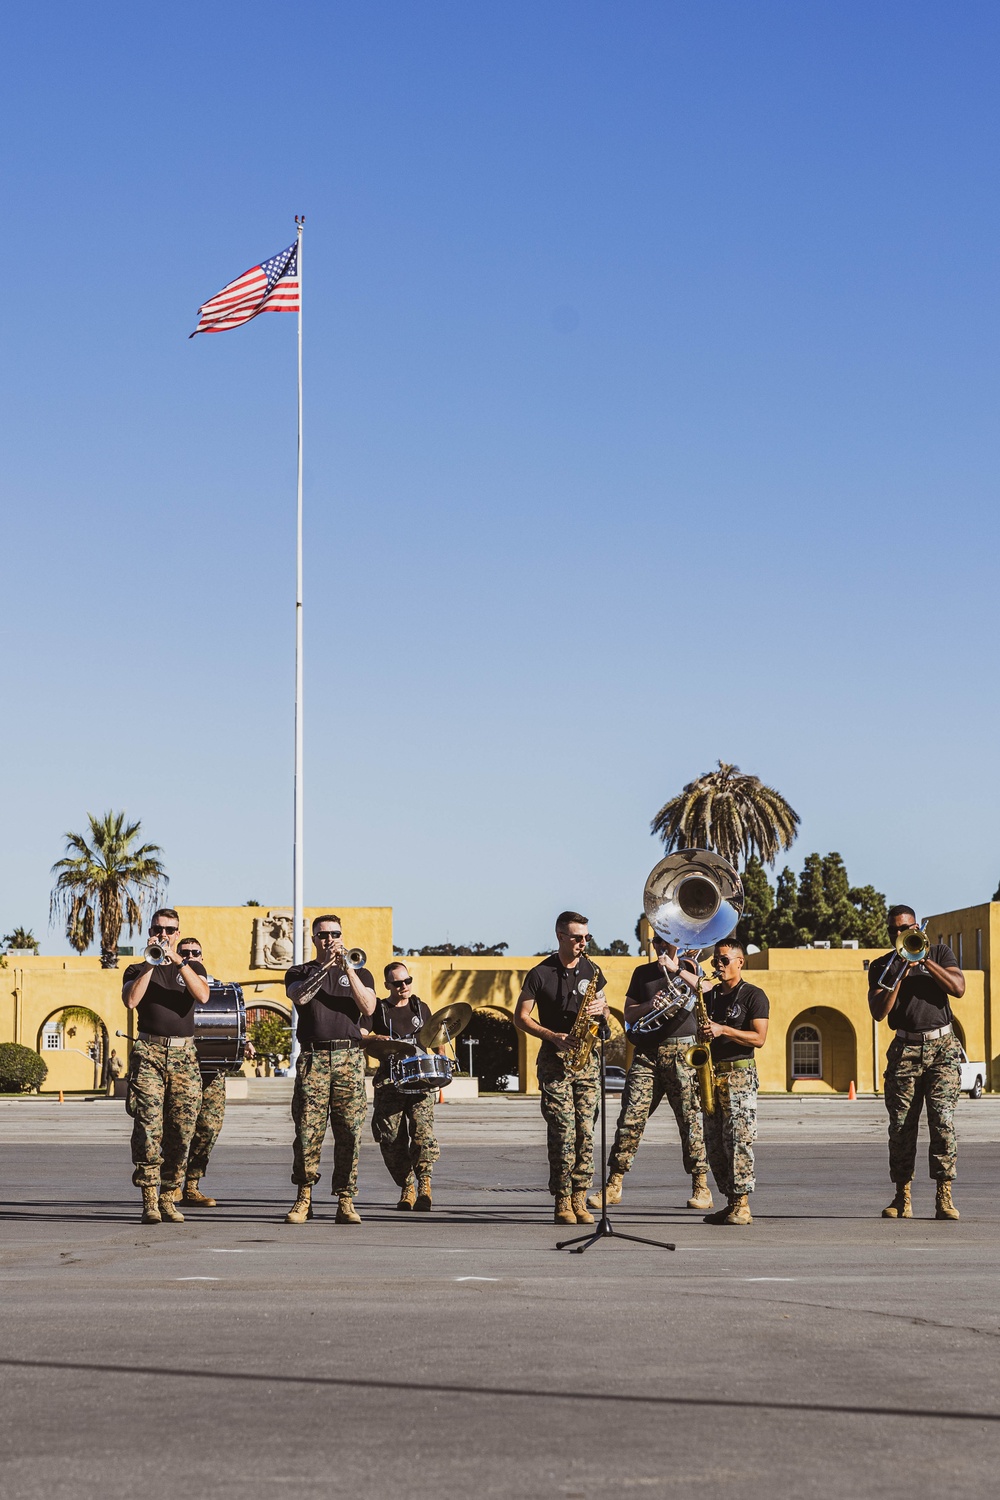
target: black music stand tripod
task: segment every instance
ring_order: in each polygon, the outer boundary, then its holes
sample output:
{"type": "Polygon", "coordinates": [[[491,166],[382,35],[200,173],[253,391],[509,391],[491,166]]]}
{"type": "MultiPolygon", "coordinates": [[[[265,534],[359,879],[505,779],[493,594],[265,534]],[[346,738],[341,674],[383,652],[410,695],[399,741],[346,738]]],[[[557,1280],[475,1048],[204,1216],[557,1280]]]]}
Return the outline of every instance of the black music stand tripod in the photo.
{"type": "Polygon", "coordinates": [[[600,1100],[601,1136],[601,1216],[591,1233],[556,1243],[557,1250],[567,1249],[572,1253],[581,1254],[604,1238],[612,1237],[671,1251],[676,1251],[676,1245],[617,1231],[613,1227],[607,1211],[606,1088],[605,1061],[605,1042],[608,1031],[607,1023],[602,1021],[599,1035],[601,1096],[600,1100]]]}

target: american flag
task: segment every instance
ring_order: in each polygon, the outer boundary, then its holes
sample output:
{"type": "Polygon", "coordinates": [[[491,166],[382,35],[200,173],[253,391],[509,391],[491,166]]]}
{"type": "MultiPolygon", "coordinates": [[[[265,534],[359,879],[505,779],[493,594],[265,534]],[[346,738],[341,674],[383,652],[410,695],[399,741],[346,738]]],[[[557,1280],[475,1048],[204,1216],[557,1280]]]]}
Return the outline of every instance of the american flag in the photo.
{"type": "Polygon", "coordinates": [[[225,331],[237,327],[263,312],[298,312],[300,308],[296,242],[261,264],[253,267],[229,284],[200,308],[197,327],[189,338],[201,333],[225,331]]]}

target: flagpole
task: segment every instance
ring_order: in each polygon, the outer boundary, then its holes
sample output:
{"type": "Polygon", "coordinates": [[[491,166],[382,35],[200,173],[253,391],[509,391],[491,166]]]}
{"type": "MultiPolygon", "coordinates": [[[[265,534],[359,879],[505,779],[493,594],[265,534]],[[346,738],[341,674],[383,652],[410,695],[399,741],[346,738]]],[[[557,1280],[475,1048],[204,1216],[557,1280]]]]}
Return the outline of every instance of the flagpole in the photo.
{"type": "MultiPolygon", "coordinates": [[[[295,648],[294,769],[293,818],[293,964],[303,963],[303,835],[304,831],[303,790],[303,356],[303,241],[304,217],[296,216],[297,236],[298,320],[298,347],[297,352],[298,398],[295,648]]],[[[295,1019],[293,1007],[290,1064],[294,1068],[299,1049],[295,1032],[295,1019]]]]}

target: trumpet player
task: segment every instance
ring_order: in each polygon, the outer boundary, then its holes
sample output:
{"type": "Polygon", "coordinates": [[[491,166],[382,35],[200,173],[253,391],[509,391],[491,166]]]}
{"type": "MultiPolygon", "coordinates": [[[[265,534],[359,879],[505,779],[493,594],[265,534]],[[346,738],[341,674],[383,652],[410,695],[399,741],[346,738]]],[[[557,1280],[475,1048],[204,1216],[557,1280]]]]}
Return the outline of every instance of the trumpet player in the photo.
{"type": "Polygon", "coordinates": [[[141,1188],[143,1200],[142,1223],[185,1222],[173,1200],[173,1185],[183,1178],[203,1092],[194,1039],[194,1004],[208,1002],[210,992],[204,965],[177,952],[179,917],[175,909],[161,907],[151,918],[148,945],[142,962],[127,966],[122,978],[122,999],[128,1009],[137,1011],[138,1033],[131,1053],[125,1109],[134,1121],[131,1142],[134,1184],[141,1188]]]}
{"type": "Polygon", "coordinates": [[[334,1138],[333,1194],[338,1198],[337,1224],[356,1224],[362,1222],[354,1207],[360,1142],[366,1111],[362,1021],[372,1016],[378,1003],[372,974],[365,967],[354,964],[344,947],[340,917],[326,914],[315,919],[311,928],[316,957],[312,962],[287,969],[284,986],[296,1014],[296,1033],[300,1048],[293,1091],[292,1116],[295,1128],[292,1179],[298,1190],[295,1203],[284,1221],[300,1225],[312,1216],[312,1188],[318,1180],[322,1142],[329,1122],[334,1138]]]}
{"type": "Polygon", "coordinates": [[[869,967],[869,1007],[876,1022],[885,1019],[896,1034],[888,1049],[883,1093],[889,1118],[888,1135],[890,1176],[895,1186],[894,1198],[882,1213],[887,1218],[912,1218],[911,1185],[915,1167],[918,1125],[922,1105],[926,1104],[930,1175],[936,1182],[936,1219],[957,1221],[959,1213],[952,1200],[951,1184],[956,1174],[957,1142],[953,1117],[960,1089],[961,1046],[954,1033],[950,1000],[965,994],[965,979],[954,953],[948,945],[906,940],[908,934],[920,935],[915,914],[909,906],[895,905],[888,911],[887,926],[894,950],[874,961],[869,967]]]}
{"type": "Polygon", "coordinates": [[[753,1222],[748,1199],[754,1188],[754,1148],[756,1133],[758,1078],[754,1054],[766,1041],[769,1017],[769,1000],[764,991],[742,979],[746,951],[738,939],[731,937],[715,943],[712,966],[718,981],[705,997],[715,1088],[714,1111],[703,1114],[706,1151],[716,1183],[727,1202],[725,1207],[704,1217],[706,1223],[748,1226],[753,1222]]]}
{"type": "Polygon", "coordinates": [[[586,1001],[586,1015],[606,1020],[608,1013],[603,972],[585,955],[590,937],[587,918],[574,911],[562,911],[556,921],[557,951],[528,972],[516,1006],[514,1024],[521,1031],[542,1041],[537,1063],[542,1115],[546,1123],[550,1192],[555,1200],[555,1222],[561,1224],[594,1223],[586,1204],[586,1193],[592,1182],[594,1166],[593,1134],[599,1099],[599,1063],[593,1052],[582,1071],[569,1073],[563,1057],[573,1046],[572,1031],[581,1007],[586,1001]]]}
{"type": "MultiPolygon", "coordinates": [[[[630,1170],[648,1120],[665,1096],[673,1111],[679,1132],[685,1172],[692,1178],[692,1193],[686,1206],[704,1211],[713,1209],[713,1199],[707,1182],[708,1168],[696,1074],[685,1055],[697,1037],[693,1008],[681,1009],[652,1037],[632,1037],[635,1050],[622,1096],[613,1145],[608,1162],[607,1203],[620,1203],[624,1174],[630,1170]]],[[[689,959],[679,960],[676,947],[654,935],[655,961],[638,966],[633,972],[625,998],[625,1021],[628,1028],[652,1011],[663,994],[665,985],[682,970],[693,977],[695,971],[689,959]]],[[[590,1207],[601,1207],[600,1193],[588,1199],[590,1207]]]]}

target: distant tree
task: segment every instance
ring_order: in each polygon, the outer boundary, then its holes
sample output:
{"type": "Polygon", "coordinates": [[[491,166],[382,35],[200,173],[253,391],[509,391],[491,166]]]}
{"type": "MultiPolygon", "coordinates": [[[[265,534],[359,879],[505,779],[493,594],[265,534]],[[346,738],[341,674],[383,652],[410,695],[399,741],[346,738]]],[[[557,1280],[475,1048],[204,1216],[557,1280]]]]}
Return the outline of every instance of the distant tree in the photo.
{"type": "Polygon", "coordinates": [[[257,901],[253,900],[248,900],[243,904],[247,907],[260,907],[261,903],[257,901]]]}
{"type": "Polygon", "coordinates": [[[101,819],[89,813],[90,835],[66,833],[67,855],[52,867],[52,873],[57,876],[50,903],[50,918],[65,917],[67,937],[77,952],[83,953],[94,941],[95,923],[99,926],[102,968],[113,969],[118,967],[117,949],[123,926],[127,923],[129,935],[142,925],[144,915],[159,903],[167,878],[159,857],[161,848],[153,844],[136,845],[141,823],[126,824],[124,813],[106,813],[101,819]]]}
{"type": "Polygon", "coordinates": [[[458,946],[450,943],[426,946],[419,948],[411,948],[407,950],[407,956],[499,956],[507,951],[508,944],[504,942],[488,945],[478,942],[468,945],[458,946]]]}
{"type": "Polygon", "coordinates": [[[18,926],[10,933],[0,939],[0,943],[11,950],[20,951],[30,951],[37,955],[39,951],[39,943],[31,930],[18,926]]]}
{"type": "Polygon", "coordinates": [[[754,856],[772,866],[779,852],[793,843],[801,819],[782,795],[761,782],[758,777],[741,773],[737,766],[719,761],[717,771],[706,773],[687,785],[660,809],[651,824],[652,832],[660,836],[667,851],[691,846],[713,850],[737,866],[754,856]]]}
{"type": "Polygon", "coordinates": [[[745,944],[752,944],[762,949],[767,946],[768,925],[774,906],[774,893],[762,864],[756,857],[750,857],[742,876],[744,892],[744,911],[736,930],[738,938],[745,944]]]}
{"type": "Polygon", "coordinates": [[[850,899],[857,912],[857,922],[854,933],[861,948],[885,948],[887,943],[887,904],[885,895],[869,884],[862,887],[852,888],[849,893],[850,899]]]}
{"type": "Polygon", "coordinates": [[[103,1069],[104,1035],[103,1023],[99,1015],[89,1008],[78,1005],[68,1005],[59,1012],[59,1020],[63,1026],[67,1036],[72,1039],[78,1026],[84,1026],[91,1037],[85,1051],[94,1063],[94,1091],[100,1088],[103,1069]]]}
{"type": "Polygon", "coordinates": [[[468,1067],[469,1049],[462,1044],[467,1037],[478,1042],[474,1049],[473,1073],[479,1080],[480,1088],[485,1092],[502,1092],[508,1089],[508,1077],[518,1072],[518,1051],[517,1034],[511,1022],[487,1012],[475,1011],[463,1035],[455,1040],[456,1053],[468,1067]]]}
{"type": "Polygon", "coordinates": [[[766,927],[768,947],[795,947],[808,940],[803,936],[799,921],[798,892],[798,880],[791,868],[786,866],[781,872],[777,880],[774,906],[766,927]]]}
{"type": "Polygon", "coordinates": [[[250,1039],[258,1055],[274,1066],[282,1059],[290,1056],[291,1040],[291,1027],[279,1013],[259,1010],[249,1029],[250,1039]]]}
{"type": "Polygon", "coordinates": [[[615,939],[605,948],[598,945],[591,933],[588,941],[587,950],[588,955],[597,956],[628,956],[630,950],[626,941],[619,939],[615,939]]]}
{"type": "Polygon", "coordinates": [[[827,931],[829,926],[829,910],[824,887],[822,858],[817,852],[806,856],[799,881],[798,894],[798,911],[799,925],[808,935],[806,942],[812,942],[827,931]]]}
{"type": "Polygon", "coordinates": [[[992,902],[1000,901],[1000,884],[998,884],[998,887],[991,898],[990,898],[992,902]]]}

